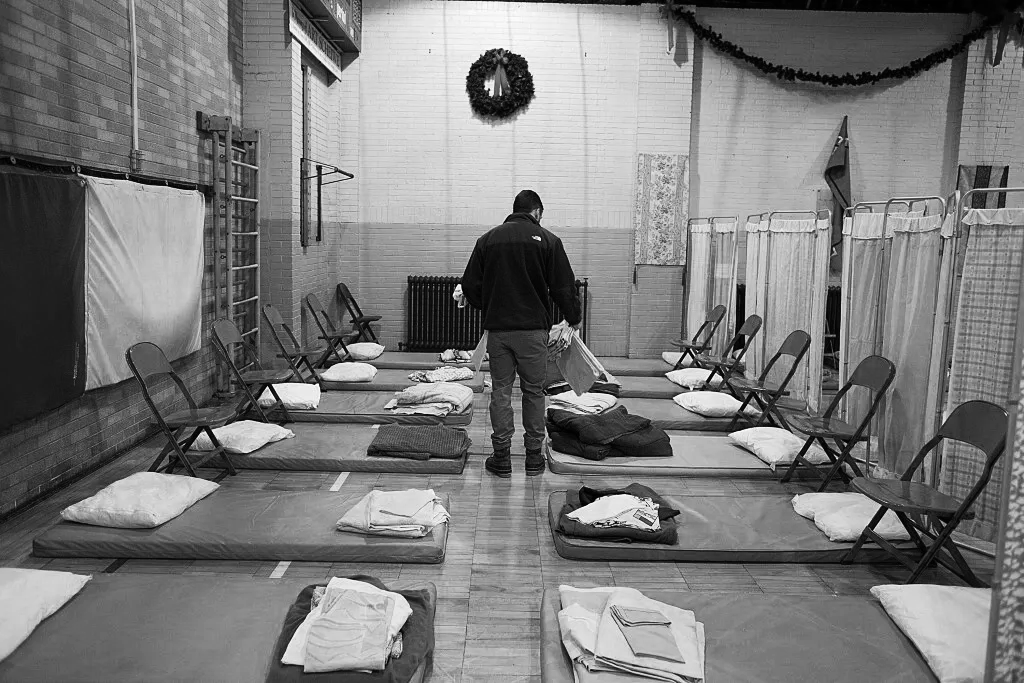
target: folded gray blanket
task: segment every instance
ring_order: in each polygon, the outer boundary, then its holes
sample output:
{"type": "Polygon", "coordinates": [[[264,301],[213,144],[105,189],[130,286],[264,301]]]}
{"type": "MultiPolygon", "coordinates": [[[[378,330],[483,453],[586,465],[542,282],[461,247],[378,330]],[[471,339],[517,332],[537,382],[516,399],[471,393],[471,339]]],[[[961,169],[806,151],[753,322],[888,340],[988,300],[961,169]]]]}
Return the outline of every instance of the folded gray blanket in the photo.
{"type": "Polygon", "coordinates": [[[449,459],[461,458],[467,453],[472,442],[464,430],[443,425],[404,425],[388,424],[381,426],[367,450],[369,456],[397,457],[418,460],[427,460],[432,458],[449,459]]]}

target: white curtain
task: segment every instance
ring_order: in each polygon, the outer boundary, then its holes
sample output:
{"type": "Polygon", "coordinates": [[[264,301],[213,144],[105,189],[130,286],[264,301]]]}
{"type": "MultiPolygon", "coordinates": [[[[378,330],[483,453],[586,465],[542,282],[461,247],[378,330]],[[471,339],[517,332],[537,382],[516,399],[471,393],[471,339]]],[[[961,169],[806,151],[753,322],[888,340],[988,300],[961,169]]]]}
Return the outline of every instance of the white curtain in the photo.
{"type": "Polygon", "coordinates": [[[703,223],[690,224],[689,231],[689,251],[687,255],[688,283],[687,299],[686,338],[691,340],[705,320],[710,307],[708,298],[712,264],[712,235],[710,223],[703,223]]]}
{"type": "MultiPolygon", "coordinates": [[[[765,318],[768,246],[768,221],[765,219],[746,223],[745,304],[745,318],[755,314],[765,318]]],[[[747,354],[745,360],[748,375],[758,375],[763,364],[763,330],[761,330],[747,354]]]]}
{"type": "MultiPolygon", "coordinates": [[[[1021,267],[1024,260],[1024,209],[969,209],[961,222],[969,229],[954,323],[952,358],[946,408],[946,415],[956,406],[971,399],[983,399],[1005,406],[1009,400],[1017,320],[1021,267]]],[[[955,497],[962,498],[977,481],[984,464],[984,456],[972,447],[951,443],[943,451],[939,488],[955,497]]],[[[988,486],[974,505],[975,518],[964,522],[960,528],[966,533],[990,540],[995,538],[998,526],[999,505],[1003,468],[1002,464],[996,466],[988,486]]]]}
{"type": "Polygon", "coordinates": [[[140,340],[156,343],[172,361],[200,349],[202,303],[204,200],[200,192],[145,185],[123,180],[87,178],[86,317],[87,390],[122,381],[132,375],[124,360],[127,348],[140,340]]]}
{"type": "Polygon", "coordinates": [[[711,301],[711,307],[721,304],[726,306],[726,315],[715,336],[712,348],[713,354],[720,355],[726,351],[726,346],[735,333],[736,307],[736,291],[738,272],[738,246],[737,221],[735,219],[728,221],[714,221],[713,226],[713,251],[714,273],[711,301]]]}
{"type": "MultiPolygon", "coordinates": [[[[807,400],[809,410],[818,411],[820,404],[822,365],[823,361],[825,309],[830,248],[830,221],[814,219],[795,220],[773,219],[768,227],[768,244],[767,271],[764,277],[764,326],[761,332],[764,350],[756,367],[759,372],[768,358],[775,353],[789,334],[795,330],[804,330],[811,335],[811,347],[792,378],[789,388],[791,397],[807,400]]],[[[779,382],[789,368],[783,364],[768,377],[769,381],[779,382]]]]}
{"type": "MultiPolygon", "coordinates": [[[[844,241],[841,295],[841,324],[843,328],[840,341],[839,386],[844,385],[860,362],[866,357],[874,353],[877,340],[876,318],[881,272],[882,239],[884,217],[882,213],[858,212],[844,219],[844,241]]],[[[867,414],[870,398],[865,391],[855,388],[847,396],[842,405],[843,418],[855,425],[867,414]]]]}
{"type": "Polygon", "coordinates": [[[952,221],[947,221],[944,231],[942,215],[910,216],[890,215],[886,227],[889,239],[889,248],[882,328],[881,354],[896,365],[896,377],[883,402],[879,424],[879,444],[878,465],[891,472],[902,474],[920,448],[935,432],[935,402],[928,398],[941,392],[941,368],[932,363],[936,322],[944,319],[947,287],[943,281],[942,261],[952,230],[952,221]]]}

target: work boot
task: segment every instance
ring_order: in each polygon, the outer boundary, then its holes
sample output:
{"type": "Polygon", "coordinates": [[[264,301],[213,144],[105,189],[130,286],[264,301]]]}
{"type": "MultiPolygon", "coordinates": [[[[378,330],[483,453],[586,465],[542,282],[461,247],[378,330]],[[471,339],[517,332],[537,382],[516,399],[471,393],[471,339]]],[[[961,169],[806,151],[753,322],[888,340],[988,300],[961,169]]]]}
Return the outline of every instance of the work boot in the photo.
{"type": "Polygon", "coordinates": [[[545,470],[545,459],[542,450],[532,451],[528,450],[526,455],[525,472],[527,476],[534,476],[542,474],[545,470]]]}
{"type": "Polygon", "coordinates": [[[512,473],[511,457],[509,448],[495,450],[494,454],[488,457],[485,461],[485,467],[487,471],[501,478],[510,478],[512,473]]]}

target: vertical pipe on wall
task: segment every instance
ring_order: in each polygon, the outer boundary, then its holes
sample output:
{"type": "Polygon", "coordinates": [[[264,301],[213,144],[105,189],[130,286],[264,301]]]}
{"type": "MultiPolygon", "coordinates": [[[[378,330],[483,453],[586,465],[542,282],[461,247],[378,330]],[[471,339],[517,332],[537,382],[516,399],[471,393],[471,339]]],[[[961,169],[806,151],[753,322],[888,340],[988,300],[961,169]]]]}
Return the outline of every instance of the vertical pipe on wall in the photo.
{"type": "Polygon", "coordinates": [[[139,139],[138,124],[139,120],[138,93],[137,42],[135,0],[128,0],[130,43],[130,70],[131,92],[131,117],[132,123],[131,132],[130,171],[135,172],[140,170],[141,153],[139,149],[139,139]]]}

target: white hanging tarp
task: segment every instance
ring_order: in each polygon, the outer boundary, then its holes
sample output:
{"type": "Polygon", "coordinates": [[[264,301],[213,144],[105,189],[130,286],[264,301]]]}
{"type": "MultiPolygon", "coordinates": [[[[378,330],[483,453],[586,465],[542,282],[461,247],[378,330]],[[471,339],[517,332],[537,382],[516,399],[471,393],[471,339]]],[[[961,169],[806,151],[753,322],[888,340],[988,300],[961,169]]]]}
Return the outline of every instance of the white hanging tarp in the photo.
{"type": "Polygon", "coordinates": [[[203,231],[205,210],[204,199],[200,192],[140,184],[123,180],[88,178],[86,265],[86,316],[87,390],[115,383],[132,376],[124,358],[127,348],[141,340],[156,343],[171,361],[198,350],[201,343],[202,282],[204,266],[203,231]]]}

